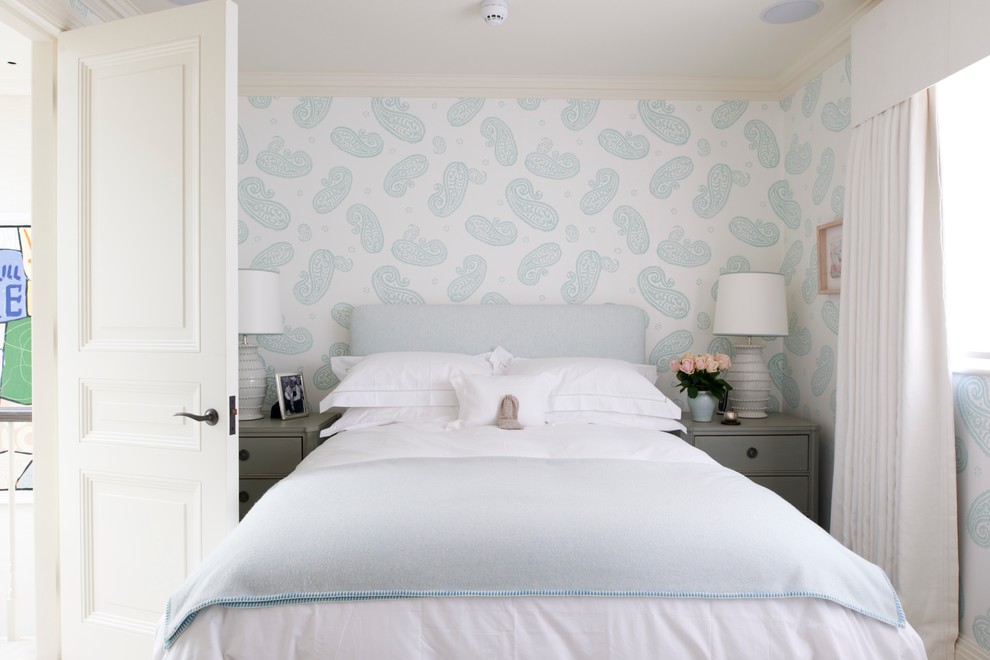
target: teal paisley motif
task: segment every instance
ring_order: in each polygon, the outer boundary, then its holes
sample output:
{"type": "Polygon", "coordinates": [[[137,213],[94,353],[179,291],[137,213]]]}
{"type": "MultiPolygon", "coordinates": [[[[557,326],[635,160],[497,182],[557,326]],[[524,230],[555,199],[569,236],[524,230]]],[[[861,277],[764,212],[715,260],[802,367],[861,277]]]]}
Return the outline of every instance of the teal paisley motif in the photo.
{"type": "Polygon", "coordinates": [[[356,132],[348,127],[338,127],[331,132],[331,141],[340,150],[350,155],[361,158],[372,158],[377,156],[382,152],[384,145],[381,135],[374,133],[368,133],[362,129],[356,132]]]}
{"type": "Polygon", "coordinates": [[[456,211],[464,199],[469,182],[469,174],[467,166],[461,162],[451,162],[445,169],[442,183],[434,185],[435,192],[428,200],[428,206],[433,214],[439,217],[445,217],[456,211]]]}
{"type": "Polygon", "coordinates": [[[835,158],[832,148],[827,148],[822,152],[820,165],[817,169],[817,177],[813,187],[812,199],[814,204],[820,204],[825,198],[829,189],[834,172],[835,158]]]}
{"type": "Polygon", "coordinates": [[[974,638],[982,649],[990,653],[990,609],[988,609],[986,616],[981,615],[974,618],[972,629],[974,638]]]}
{"type": "Polygon", "coordinates": [[[686,144],[690,137],[690,127],[684,120],[673,115],[675,107],[662,100],[643,100],[638,103],[639,113],[644,124],[652,131],[662,139],[674,145],[681,145],[686,144]]]}
{"type": "Polygon", "coordinates": [[[784,400],[791,408],[798,408],[800,404],[800,389],[797,383],[792,377],[792,371],[788,364],[787,358],[784,353],[778,353],[769,360],[768,367],[773,384],[780,390],[784,400]]]}
{"type": "Polygon", "coordinates": [[[835,365],[835,360],[834,353],[831,347],[827,346],[823,346],[820,352],[820,356],[816,362],[817,368],[814,373],[811,380],[811,389],[814,396],[822,396],[825,392],[833,376],[835,365]]]}
{"type": "Polygon", "coordinates": [[[301,242],[306,242],[312,239],[312,230],[308,224],[303,223],[297,226],[297,231],[298,237],[301,242]]]}
{"type": "Polygon", "coordinates": [[[507,305],[511,303],[502,294],[495,292],[490,292],[483,295],[480,301],[480,304],[485,305],[507,305]]]}
{"type": "Polygon", "coordinates": [[[748,122],[744,129],[744,135],[750,143],[750,148],[756,150],[758,160],[764,168],[774,168],[779,164],[780,152],[776,138],[771,128],[763,121],[755,119],[748,122]]]}
{"type": "Polygon", "coordinates": [[[336,303],[331,310],[331,317],[342,327],[346,329],[350,329],[351,320],[354,307],[353,305],[346,303],[336,303]]]}
{"type": "Polygon", "coordinates": [[[778,227],[772,223],[765,223],[761,220],[757,219],[755,223],[747,218],[738,216],[730,221],[729,229],[732,234],[745,243],[755,247],[768,247],[777,243],[780,235],[778,227]]]}
{"type": "Polygon", "coordinates": [[[805,118],[811,118],[818,103],[820,93],[822,84],[822,76],[820,73],[816,78],[811,81],[805,86],[802,104],[802,112],[805,118]]]}
{"type": "Polygon", "coordinates": [[[535,98],[521,98],[517,100],[518,105],[523,109],[529,111],[535,111],[540,107],[541,103],[541,99],[535,98]]]}
{"type": "Polygon", "coordinates": [[[441,154],[445,153],[446,149],[446,142],[442,136],[435,136],[432,142],[435,154],[441,154]]]}
{"type": "Polygon", "coordinates": [[[702,330],[706,330],[711,327],[712,319],[710,315],[704,312],[702,312],[697,315],[697,325],[698,329],[702,330]]]}
{"type": "Polygon", "coordinates": [[[407,288],[409,283],[408,279],[402,278],[399,272],[394,266],[388,265],[379,268],[372,274],[372,287],[383,304],[425,304],[424,298],[419,294],[407,288]]]}
{"type": "Polygon", "coordinates": [[[598,142],[606,151],[618,157],[628,160],[634,160],[644,158],[649,152],[650,144],[645,135],[634,135],[630,132],[623,134],[613,129],[605,129],[599,133],[598,142]]]}
{"type": "Polygon", "coordinates": [[[968,451],[963,439],[957,436],[955,440],[956,471],[958,475],[965,471],[968,464],[968,451]]]}
{"type": "Polygon", "coordinates": [[[462,302],[468,299],[481,285],[485,277],[487,269],[486,261],[480,255],[470,255],[463,261],[463,266],[456,269],[457,277],[450,284],[447,291],[448,297],[452,302],[462,302]]]}
{"type": "Polygon", "coordinates": [[[562,251],[559,245],[555,243],[546,243],[534,249],[524,257],[517,270],[517,275],[520,282],[531,286],[537,284],[541,276],[548,274],[548,268],[556,263],[561,259],[562,251]]]}
{"type": "Polygon", "coordinates": [[[658,168],[651,179],[650,186],[651,193],[658,198],[667,199],[680,185],[677,181],[684,179],[693,172],[693,161],[688,156],[679,156],[672,159],[658,168]]]}
{"type": "MultiPolygon", "coordinates": [[[[990,490],[983,493],[974,500],[970,506],[967,518],[967,530],[971,539],[982,548],[990,548],[990,490]]],[[[989,628],[984,632],[990,632],[989,628]]]]}
{"type": "Polygon", "coordinates": [[[723,353],[734,357],[734,351],[731,343],[727,337],[716,337],[709,343],[707,352],[712,354],[723,353]]]}
{"type": "Polygon", "coordinates": [[[482,98],[467,98],[460,100],[450,107],[447,114],[448,121],[452,126],[459,127],[465,125],[480,111],[486,101],[482,98]]]}
{"type": "Polygon", "coordinates": [[[793,94],[779,101],[779,107],[785,112],[789,111],[792,105],[793,101],[793,94]]]}
{"type": "Polygon", "coordinates": [[[697,143],[697,151],[699,156],[705,157],[711,155],[711,146],[709,141],[704,138],[700,138],[697,143]]]}
{"type": "Polygon", "coordinates": [[[481,185],[485,183],[487,179],[487,174],[476,169],[468,169],[468,177],[469,181],[478,185],[481,185]]]}
{"type": "Polygon", "coordinates": [[[614,198],[618,191],[619,183],[619,174],[611,168],[603,168],[598,171],[594,181],[589,181],[590,191],[583,196],[580,203],[581,210],[587,215],[593,215],[603,210],[614,198]]]}
{"type": "Polygon", "coordinates": [[[288,242],[278,242],[265,249],[256,256],[252,261],[250,267],[252,269],[279,272],[279,267],[288,263],[294,257],[294,248],[292,244],[288,242]]]}
{"type": "Polygon", "coordinates": [[[279,202],[272,200],[275,192],[267,190],[261,179],[257,177],[247,177],[238,184],[238,198],[240,205],[246,213],[264,227],[274,230],[283,230],[288,227],[291,217],[288,208],[279,202]]]}
{"type": "Polygon", "coordinates": [[[350,260],[340,257],[335,257],[329,250],[319,249],[312,254],[309,261],[309,269],[300,273],[300,281],[294,286],[293,291],[295,297],[301,304],[310,305],[315,304],[324,296],[328,289],[335,269],[349,271],[353,265],[350,260]]]}
{"type": "Polygon", "coordinates": [[[320,181],[324,188],[315,195],[312,204],[314,209],[319,213],[328,213],[335,209],[346,197],[350,191],[352,182],[352,173],[347,167],[334,167],[329,170],[328,176],[320,181]]]}
{"type": "Polygon", "coordinates": [[[676,319],[686,318],[691,308],[690,301],[686,295],[674,289],[675,281],[667,277],[662,269],[655,266],[645,268],[639,274],[637,280],[640,292],[644,299],[653,307],[666,316],[676,319]]]}
{"type": "Polygon", "coordinates": [[[238,244],[243,244],[247,239],[249,234],[249,230],[247,225],[243,220],[238,220],[237,231],[237,236],[238,244]]]}
{"type": "MultiPolygon", "coordinates": [[[[751,268],[750,262],[744,257],[740,255],[737,255],[729,258],[725,267],[719,269],[720,275],[728,273],[750,272],[751,268]]],[[[718,280],[712,285],[711,294],[713,300],[717,300],[718,286],[718,280]]]]}
{"type": "Polygon", "coordinates": [[[839,307],[831,300],[827,300],[822,304],[821,317],[825,324],[833,333],[837,335],[839,330],[839,307]]]}
{"type": "Polygon", "coordinates": [[[256,163],[259,169],[268,174],[286,178],[292,178],[304,176],[312,170],[312,161],[310,156],[302,151],[294,152],[283,148],[285,144],[284,139],[276,135],[269,144],[267,150],[260,152],[256,158],[256,163]]]}
{"type": "Polygon", "coordinates": [[[779,272],[785,276],[785,285],[789,285],[793,278],[797,268],[803,258],[803,243],[799,240],[794,242],[783,259],[779,272]]]}
{"type": "Polygon", "coordinates": [[[802,215],[800,204],[792,199],[793,195],[789,182],[786,180],[781,180],[772,184],[768,192],[768,199],[776,215],[791,229],[798,229],[801,223],[802,215]]]}
{"type": "Polygon", "coordinates": [[[571,224],[565,228],[565,239],[569,242],[573,243],[578,241],[580,238],[580,233],[578,229],[575,225],[571,224]]]}
{"type": "Polygon", "coordinates": [[[513,212],[522,220],[534,228],[543,231],[550,231],[555,228],[559,220],[558,212],[549,205],[540,201],[543,196],[542,192],[536,191],[531,182],[525,179],[519,178],[510,182],[506,189],[506,200],[513,212]]]}
{"type": "Polygon", "coordinates": [[[838,101],[838,103],[829,102],[825,104],[822,111],[821,120],[824,127],[831,131],[838,132],[844,130],[851,122],[851,99],[847,97],[838,101]]]}
{"type": "Polygon", "coordinates": [[[243,165],[247,160],[249,156],[249,150],[245,135],[240,125],[238,125],[238,142],[237,140],[238,148],[238,164],[243,165]]]}
{"type": "Polygon", "coordinates": [[[711,169],[708,176],[708,186],[699,186],[699,193],[693,201],[693,208],[700,217],[708,219],[713,218],[727,204],[733,183],[740,185],[746,185],[749,180],[745,174],[733,171],[727,164],[716,164],[711,169]]]}
{"type": "Polygon", "coordinates": [[[795,134],[792,139],[789,149],[785,157],[785,170],[792,175],[797,175],[803,173],[810,166],[812,158],[812,148],[809,142],[799,144],[799,137],[795,134]]]}
{"type": "Polygon", "coordinates": [[[575,270],[567,273],[567,280],[561,287],[562,298],[569,304],[580,304],[587,300],[595,291],[602,271],[615,272],[620,264],[609,257],[604,257],[594,250],[585,250],[578,257],[575,270]]]}
{"type": "Polygon", "coordinates": [[[554,150],[551,154],[552,142],[544,138],[536,151],[528,155],[524,161],[527,169],[534,174],[548,179],[563,179],[576,176],[580,169],[580,163],[574,154],[570,153],[561,154],[554,150]]]}
{"type": "Polygon", "coordinates": [[[359,203],[351,206],[348,210],[346,216],[348,222],[352,227],[352,233],[360,235],[362,246],[366,252],[373,254],[380,252],[384,245],[384,237],[380,223],[376,215],[369,207],[359,203]]]}
{"type": "Polygon", "coordinates": [[[416,143],[422,140],[425,135],[425,127],[422,121],[413,115],[406,112],[409,108],[408,104],[396,97],[374,97],[372,101],[372,111],[381,126],[401,140],[411,143],[416,143]]]}
{"type": "Polygon", "coordinates": [[[613,215],[613,223],[619,227],[619,236],[626,236],[627,247],[635,254],[644,254],[650,246],[650,239],[646,224],[641,214],[632,207],[623,205],[617,208],[613,215]]]}
{"type": "MultiPolygon", "coordinates": [[[[274,380],[275,372],[275,368],[271,366],[266,365],[265,369],[266,373],[266,392],[264,402],[265,405],[272,405],[278,401],[277,393],[274,380]]],[[[264,357],[262,357],[262,362],[265,362],[264,357]]]]}
{"type": "MultiPolygon", "coordinates": [[[[844,59],[844,68],[847,82],[852,82],[852,61],[851,54],[847,54],[844,59]]],[[[987,648],[990,650],[990,647],[987,648]]]]}
{"type": "Polygon", "coordinates": [[[309,330],[302,328],[292,328],[286,325],[282,334],[272,335],[257,335],[257,343],[269,351],[282,354],[297,354],[304,353],[313,346],[313,337],[309,330]]]}
{"type": "Polygon", "coordinates": [[[407,157],[392,167],[386,175],[383,185],[385,192],[392,197],[401,197],[411,188],[415,186],[414,179],[424,175],[428,169],[428,160],[425,156],[417,154],[407,157]]]}
{"type": "Polygon", "coordinates": [[[677,330],[660,340],[652,349],[647,363],[656,365],[660,373],[664,373],[670,370],[670,361],[682,355],[693,344],[693,336],[688,330],[677,330]]]}
{"type": "Polygon", "coordinates": [[[816,250],[811,250],[811,253],[808,267],[805,272],[805,278],[802,284],[802,295],[806,304],[810,305],[814,300],[817,295],[818,278],[817,267],[817,257],[816,250]]]}
{"type": "Polygon", "coordinates": [[[418,226],[410,226],[404,234],[403,238],[394,242],[391,249],[392,253],[399,261],[412,265],[427,267],[437,265],[445,261],[448,253],[446,245],[437,239],[428,241],[424,238],[419,238],[420,230],[418,226]]]}
{"type": "Polygon", "coordinates": [[[512,131],[506,123],[497,117],[489,117],[482,121],[480,128],[481,135],[486,139],[485,145],[493,149],[496,160],[503,166],[510,166],[515,164],[518,156],[518,149],[512,131]]]}
{"type": "Polygon", "coordinates": [[[680,226],[675,226],[668,236],[667,240],[661,241],[657,247],[657,256],[665,262],[676,266],[691,267],[701,266],[709,262],[711,258],[711,249],[708,244],[703,241],[692,241],[684,238],[685,232],[684,228],[680,226]]]}
{"type": "Polygon", "coordinates": [[[271,106],[272,100],[277,97],[265,96],[249,96],[248,99],[250,104],[254,107],[258,109],[266,109],[271,106]]]}
{"type": "Polygon", "coordinates": [[[797,313],[792,313],[789,318],[788,323],[788,335],[783,338],[784,345],[792,353],[803,356],[810,353],[812,345],[812,339],[810,329],[800,326],[799,321],[799,317],[797,313]]]}
{"type": "Polygon", "coordinates": [[[470,217],[465,223],[465,227],[468,233],[475,238],[489,245],[496,246],[504,246],[512,244],[516,240],[517,234],[516,226],[511,222],[497,219],[489,220],[482,216],[476,215],[470,217]]]}
{"type": "Polygon", "coordinates": [[[561,118],[564,125],[571,130],[577,131],[586,127],[594,118],[597,112],[599,105],[599,100],[581,99],[570,99],[567,106],[562,112],[561,118]]]}
{"type": "Polygon", "coordinates": [[[841,185],[834,187],[831,199],[831,209],[836,215],[840,215],[843,213],[844,201],[844,195],[845,191],[844,186],[841,185]]]}
{"type": "Polygon", "coordinates": [[[963,425],[973,441],[984,453],[990,456],[990,393],[988,393],[988,380],[986,376],[961,376],[957,383],[955,393],[956,406],[963,425]]]}
{"type": "Polygon", "coordinates": [[[313,377],[314,383],[317,388],[323,391],[332,389],[338,385],[340,380],[332,370],[331,365],[331,358],[341,356],[347,355],[351,352],[349,345],[343,342],[332,343],[329,353],[320,357],[324,364],[316,370],[313,377]]]}
{"type": "Polygon", "coordinates": [[[719,129],[726,129],[730,127],[743,116],[749,105],[749,101],[730,101],[722,104],[713,111],[711,120],[713,125],[719,129]]]}
{"type": "Polygon", "coordinates": [[[300,127],[308,129],[314,128],[317,125],[326,117],[331,105],[332,97],[308,96],[299,98],[299,102],[293,112],[293,117],[295,121],[300,127]]]}

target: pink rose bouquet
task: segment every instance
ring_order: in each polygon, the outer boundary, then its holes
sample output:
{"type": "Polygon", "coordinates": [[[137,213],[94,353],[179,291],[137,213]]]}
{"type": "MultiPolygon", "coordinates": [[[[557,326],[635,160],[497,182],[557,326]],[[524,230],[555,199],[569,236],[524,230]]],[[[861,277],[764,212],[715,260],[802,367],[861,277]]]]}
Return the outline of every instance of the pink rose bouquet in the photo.
{"type": "Polygon", "coordinates": [[[690,353],[686,353],[680,358],[670,361],[670,369],[674,371],[679,382],[678,386],[681,391],[687,391],[689,398],[696,398],[699,391],[708,391],[717,398],[721,399],[726,392],[734,388],[721,378],[721,374],[731,367],[731,361],[728,355],[722,353],[710,354],[706,353],[697,355],[690,353]]]}

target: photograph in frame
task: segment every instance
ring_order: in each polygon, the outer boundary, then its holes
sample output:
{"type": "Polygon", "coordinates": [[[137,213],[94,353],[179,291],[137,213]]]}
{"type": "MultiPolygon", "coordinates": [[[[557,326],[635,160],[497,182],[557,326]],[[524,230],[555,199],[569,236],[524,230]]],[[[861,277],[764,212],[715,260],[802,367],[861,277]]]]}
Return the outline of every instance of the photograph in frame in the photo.
{"type": "Polygon", "coordinates": [[[830,294],[839,294],[841,289],[842,269],[842,220],[840,219],[819,226],[817,230],[818,282],[819,293],[830,294]]]}
{"type": "Polygon", "coordinates": [[[309,415],[309,408],[305,393],[302,373],[293,372],[277,373],[275,379],[280,414],[283,420],[309,415]]]}

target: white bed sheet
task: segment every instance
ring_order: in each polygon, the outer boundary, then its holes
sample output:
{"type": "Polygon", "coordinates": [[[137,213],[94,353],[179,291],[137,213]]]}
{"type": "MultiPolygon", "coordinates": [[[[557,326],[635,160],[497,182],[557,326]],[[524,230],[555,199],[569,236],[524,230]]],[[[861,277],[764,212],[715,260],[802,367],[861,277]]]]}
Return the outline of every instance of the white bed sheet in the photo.
{"type": "MultiPolygon", "coordinates": [[[[350,660],[501,658],[708,658],[745,659],[844,658],[925,659],[923,643],[911,627],[896,628],[824,600],[806,598],[735,600],[573,597],[515,598],[455,598],[297,604],[260,608],[207,607],[167,652],[157,640],[155,660],[346,658],[350,660]]],[[[441,424],[405,424],[349,431],[330,438],[300,464],[296,471],[377,459],[407,457],[518,456],[545,458],[622,458],[651,461],[713,463],[712,459],[674,435],[643,430],[578,424],[549,426],[516,432],[487,427],[444,432],[441,424]]]]}

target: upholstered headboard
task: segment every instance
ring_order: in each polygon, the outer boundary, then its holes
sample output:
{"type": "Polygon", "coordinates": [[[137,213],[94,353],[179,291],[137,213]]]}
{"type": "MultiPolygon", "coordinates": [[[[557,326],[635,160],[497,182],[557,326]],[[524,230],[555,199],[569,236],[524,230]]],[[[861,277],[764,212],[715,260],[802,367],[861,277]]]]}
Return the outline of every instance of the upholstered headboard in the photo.
{"type": "Polygon", "coordinates": [[[647,317],[644,311],[634,306],[617,305],[373,305],[355,307],[351,321],[351,354],[356,355],[397,351],[442,351],[474,354],[489,351],[499,344],[513,354],[522,357],[605,357],[640,363],[645,361],[645,334],[647,317]]]}

